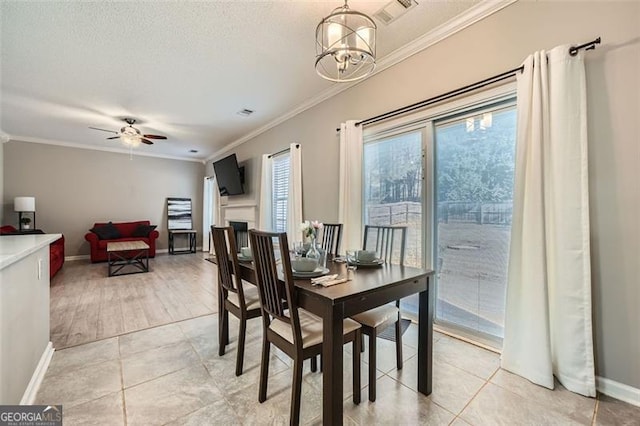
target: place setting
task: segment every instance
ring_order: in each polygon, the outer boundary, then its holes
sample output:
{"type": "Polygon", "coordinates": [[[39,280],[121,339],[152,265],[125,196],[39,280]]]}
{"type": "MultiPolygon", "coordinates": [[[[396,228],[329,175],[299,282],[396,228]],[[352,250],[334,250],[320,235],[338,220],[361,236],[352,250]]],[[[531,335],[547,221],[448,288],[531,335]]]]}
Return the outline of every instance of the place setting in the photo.
{"type": "Polygon", "coordinates": [[[349,281],[349,276],[340,276],[337,274],[329,274],[330,270],[318,263],[318,259],[300,257],[291,260],[292,274],[294,278],[310,279],[312,285],[317,286],[327,287],[349,281]]]}
{"type": "Polygon", "coordinates": [[[327,253],[316,245],[316,241],[314,238],[312,242],[304,244],[300,242],[294,243],[291,253],[292,254],[291,263],[292,274],[294,278],[303,279],[310,279],[312,285],[326,287],[347,282],[349,280],[348,276],[340,276],[337,274],[329,274],[330,270],[326,267],[327,253]]]}
{"type": "Polygon", "coordinates": [[[329,269],[325,267],[320,263],[319,259],[303,257],[297,257],[292,259],[291,258],[291,263],[292,273],[295,278],[315,278],[320,277],[329,273],[329,269]]]}
{"type": "Polygon", "coordinates": [[[379,258],[376,251],[368,250],[346,250],[346,257],[341,261],[346,261],[347,265],[352,266],[358,267],[371,268],[379,267],[385,263],[383,259],[379,258]]]}

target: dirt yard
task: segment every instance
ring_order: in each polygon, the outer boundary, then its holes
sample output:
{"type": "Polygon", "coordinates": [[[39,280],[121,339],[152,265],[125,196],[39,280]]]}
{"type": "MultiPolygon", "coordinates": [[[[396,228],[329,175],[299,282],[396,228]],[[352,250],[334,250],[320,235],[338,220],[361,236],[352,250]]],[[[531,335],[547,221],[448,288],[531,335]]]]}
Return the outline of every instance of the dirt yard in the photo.
{"type": "Polygon", "coordinates": [[[438,289],[437,318],[453,322],[499,337],[503,337],[504,313],[510,228],[503,225],[483,225],[463,223],[439,224],[439,256],[442,260],[439,274],[438,289]]]}

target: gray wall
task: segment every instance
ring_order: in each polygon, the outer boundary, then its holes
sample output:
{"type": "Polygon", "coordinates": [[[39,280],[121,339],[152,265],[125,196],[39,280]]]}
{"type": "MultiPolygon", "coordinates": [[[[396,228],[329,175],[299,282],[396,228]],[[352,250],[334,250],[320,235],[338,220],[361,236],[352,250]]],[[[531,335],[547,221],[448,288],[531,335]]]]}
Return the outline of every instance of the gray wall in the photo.
{"type": "Polygon", "coordinates": [[[198,245],[201,245],[202,225],[202,199],[204,168],[203,163],[140,156],[106,152],[16,141],[4,143],[4,224],[17,224],[17,214],[13,212],[13,197],[18,196],[34,196],[36,200],[37,227],[51,233],[63,233],[65,237],[65,256],[84,255],[89,254],[89,246],[83,236],[96,222],[111,221],[115,222],[141,220],[148,220],[157,225],[160,233],[156,249],[167,249],[167,238],[166,197],[192,198],[194,229],[198,230],[198,245]]]}
{"type": "MultiPolygon", "coordinates": [[[[588,89],[592,246],[593,292],[597,365],[599,375],[640,389],[640,315],[638,289],[640,241],[638,183],[640,179],[637,163],[640,158],[639,121],[640,2],[538,2],[520,1],[426,50],[289,120],[234,149],[240,161],[247,162],[250,192],[242,197],[229,199],[229,204],[259,201],[260,154],[278,151],[292,142],[301,142],[303,163],[304,217],[329,221],[337,221],[338,155],[338,139],[335,129],[339,123],[348,119],[362,119],[418,101],[488,77],[518,66],[529,53],[567,43],[586,42],[600,35],[605,43],[586,55],[588,89]]],[[[211,174],[211,165],[208,161],[206,173],[211,174]]]]}

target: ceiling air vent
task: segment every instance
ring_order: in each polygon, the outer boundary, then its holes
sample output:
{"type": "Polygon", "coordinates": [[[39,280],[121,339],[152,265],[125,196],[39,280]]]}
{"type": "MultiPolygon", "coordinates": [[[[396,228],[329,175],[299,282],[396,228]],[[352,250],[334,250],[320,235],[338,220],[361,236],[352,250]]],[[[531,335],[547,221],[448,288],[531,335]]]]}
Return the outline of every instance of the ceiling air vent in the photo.
{"type": "Polygon", "coordinates": [[[403,15],[409,10],[415,7],[418,3],[414,0],[393,0],[374,14],[374,17],[383,23],[387,25],[391,23],[396,20],[403,15]]]}
{"type": "Polygon", "coordinates": [[[237,114],[242,116],[247,117],[254,113],[254,111],[249,109],[246,109],[246,108],[237,112],[237,114]]]}

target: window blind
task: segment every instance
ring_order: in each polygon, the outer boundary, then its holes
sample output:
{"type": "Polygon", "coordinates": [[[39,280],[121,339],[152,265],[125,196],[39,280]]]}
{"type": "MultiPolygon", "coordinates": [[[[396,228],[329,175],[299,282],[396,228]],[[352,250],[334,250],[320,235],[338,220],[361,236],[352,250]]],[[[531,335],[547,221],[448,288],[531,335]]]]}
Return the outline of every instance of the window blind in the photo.
{"type": "Polygon", "coordinates": [[[286,152],[273,157],[272,178],[272,210],[273,229],[277,232],[287,232],[287,204],[289,188],[290,162],[290,153],[286,152]]]}

